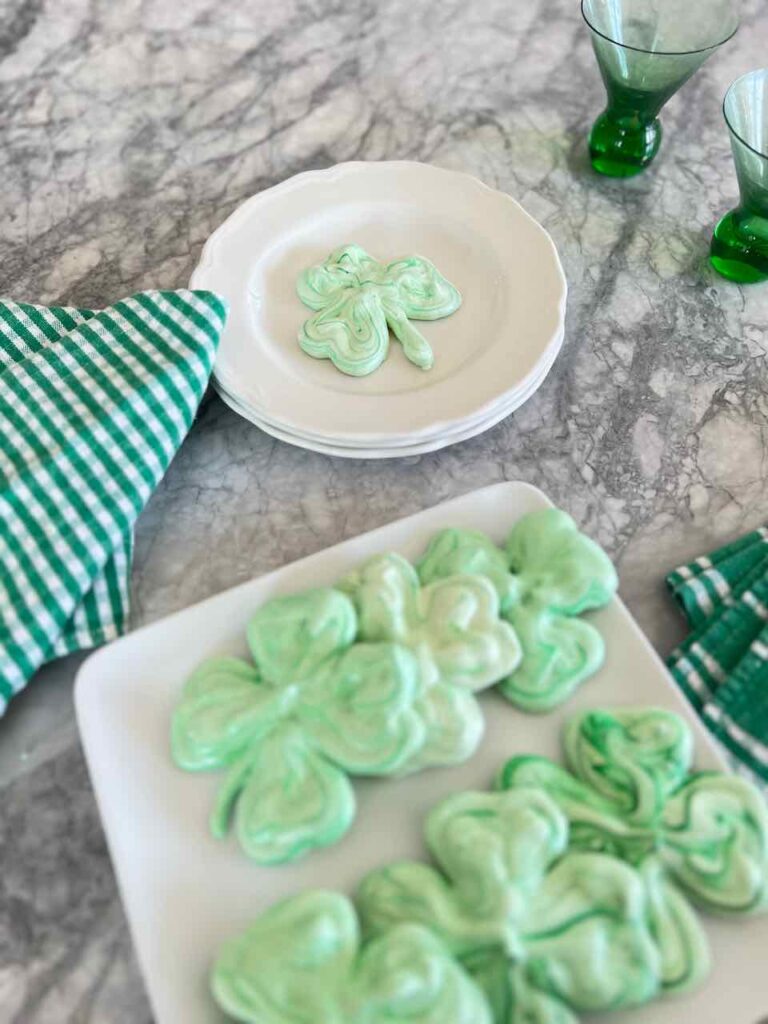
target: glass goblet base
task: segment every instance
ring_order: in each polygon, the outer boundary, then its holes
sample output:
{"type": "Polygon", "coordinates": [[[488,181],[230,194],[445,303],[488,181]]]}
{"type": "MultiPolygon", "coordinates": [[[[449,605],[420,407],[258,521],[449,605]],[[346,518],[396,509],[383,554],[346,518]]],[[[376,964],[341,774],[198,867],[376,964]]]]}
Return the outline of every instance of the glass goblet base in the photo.
{"type": "Polygon", "coordinates": [[[592,166],[598,173],[611,177],[626,178],[639,174],[652,162],[660,147],[662,134],[661,122],[657,119],[645,123],[632,115],[614,116],[607,110],[595,121],[589,137],[589,149],[592,166]]]}
{"type": "Polygon", "coordinates": [[[733,210],[724,216],[716,226],[711,244],[710,261],[717,272],[728,279],[740,283],[756,283],[768,281],[768,219],[742,210],[733,210]]]}

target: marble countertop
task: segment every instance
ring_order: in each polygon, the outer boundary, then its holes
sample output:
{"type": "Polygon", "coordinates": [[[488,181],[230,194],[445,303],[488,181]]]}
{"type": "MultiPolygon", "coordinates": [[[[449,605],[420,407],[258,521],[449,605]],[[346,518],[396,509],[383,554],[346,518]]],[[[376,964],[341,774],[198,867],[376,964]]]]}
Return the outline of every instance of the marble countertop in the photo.
{"type": "MultiPolygon", "coordinates": [[[[630,182],[601,181],[588,167],[584,132],[602,105],[602,86],[576,0],[485,0],[470,4],[456,0],[251,0],[120,0],[4,0],[0,25],[0,291],[19,299],[102,305],[140,288],[184,286],[206,237],[246,196],[299,171],[353,159],[413,158],[471,172],[514,196],[552,232],[570,284],[565,349],[541,390],[518,412],[485,435],[437,454],[389,462],[342,461],[311,454],[274,441],[211,398],[139,523],[133,588],[135,625],[146,622],[320,548],[482,485],[517,478],[536,484],[567,509],[614,555],[620,568],[623,596],[662,654],[681,636],[681,624],[662,589],[663,572],[766,519],[768,288],[742,289],[716,278],[705,261],[711,228],[736,197],[736,182],[719,102],[729,81],[764,62],[768,12],[760,0],[746,0],[744,29],[668,104],[662,153],[651,172],[630,182]]],[[[0,723],[0,1004],[4,1021],[21,1023],[142,1024],[152,1019],[134,959],[76,733],[71,686],[80,659],[70,657],[43,670],[0,723]]]]}

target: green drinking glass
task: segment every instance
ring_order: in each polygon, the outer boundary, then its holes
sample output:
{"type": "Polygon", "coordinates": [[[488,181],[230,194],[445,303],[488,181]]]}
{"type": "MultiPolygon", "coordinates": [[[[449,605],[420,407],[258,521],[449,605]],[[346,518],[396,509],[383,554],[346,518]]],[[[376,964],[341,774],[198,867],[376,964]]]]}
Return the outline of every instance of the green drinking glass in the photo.
{"type": "Polygon", "coordinates": [[[582,0],[582,14],[591,31],[593,46],[608,97],[608,106],[594,124],[588,140],[592,165],[600,174],[623,178],[639,174],[652,162],[659,149],[662,133],[659,113],[669,99],[722,44],[731,39],[738,27],[738,18],[731,0],[582,0]]]}
{"type": "Polygon", "coordinates": [[[723,107],[725,119],[729,129],[740,193],[740,204],[722,218],[715,229],[711,247],[710,259],[716,270],[728,279],[742,283],[754,283],[768,280],[768,68],[744,74],[731,85],[726,95],[723,107]]]}

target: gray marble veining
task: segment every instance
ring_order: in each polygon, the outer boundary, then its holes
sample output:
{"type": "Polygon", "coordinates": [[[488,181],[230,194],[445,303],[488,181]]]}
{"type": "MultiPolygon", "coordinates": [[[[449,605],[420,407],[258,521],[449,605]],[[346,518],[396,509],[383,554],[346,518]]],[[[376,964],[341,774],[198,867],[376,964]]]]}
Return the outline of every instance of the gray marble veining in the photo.
{"type": "MultiPolygon", "coordinates": [[[[252,0],[61,0],[0,0],[0,291],[20,299],[101,305],[141,288],[184,285],[206,237],[243,198],[298,171],[350,159],[414,158],[469,171],[518,198],[551,232],[561,252],[570,286],[565,349],[545,384],[528,404],[488,434],[437,454],[393,462],[346,462],[304,452],[273,441],[211,398],[140,523],[133,587],[135,624],[146,622],[266,570],[446,498],[498,480],[520,478],[538,485],[573,513],[619,560],[624,597],[662,654],[677,640],[682,627],[661,587],[664,570],[761,522],[766,516],[768,289],[742,289],[718,280],[705,263],[709,232],[737,193],[720,101],[728,82],[766,59],[768,12],[759,0],[747,0],[743,30],[668,105],[662,154],[649,174],[630,182],[601,181],[587,167],[584,132],[602,104],[602,88],[576,0],[252,0]]],[[[71,696],[76,657],[46,668],[0,722],[0,1017],[16,1024],[144,1024],[151,1016],[137,971],[74,727],[71,696]]]]}

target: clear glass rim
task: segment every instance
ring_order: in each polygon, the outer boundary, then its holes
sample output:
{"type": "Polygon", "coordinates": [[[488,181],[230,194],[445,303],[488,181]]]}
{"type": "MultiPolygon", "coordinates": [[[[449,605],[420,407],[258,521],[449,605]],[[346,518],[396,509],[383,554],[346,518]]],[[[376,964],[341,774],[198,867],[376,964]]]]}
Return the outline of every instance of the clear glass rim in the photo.
{"type": "Polygon", "coordinates": [[[740,18],[736,15],[734,28],[725,36],[716,42],[709,45],[688,50],[665,51],[661,50],[649,50],[621,42],[607,35],[594,26],[588,17],[585,7],[587,0],[581,0],[581,12],[584,20],[590,29],[597,35],[609,42],[624,49],[654,56],[686,56],[711,51],[721,46],[733,38],[740,26],[740,18]]]}
{"type": "Polygon", "coordinates": [[[756,75],[760,75],[768,77],[768,69],[755,69],[742,75],[733,81],[727,90],[722,105],[724,119],[729,130],[738,141],[753,153],[765,160],[768,160],[768,153],[757,149],[743,138],[739,131],[737,131],[728,115],[727,108],[727,103],[731,94],[743,81],[756,75]]]}

